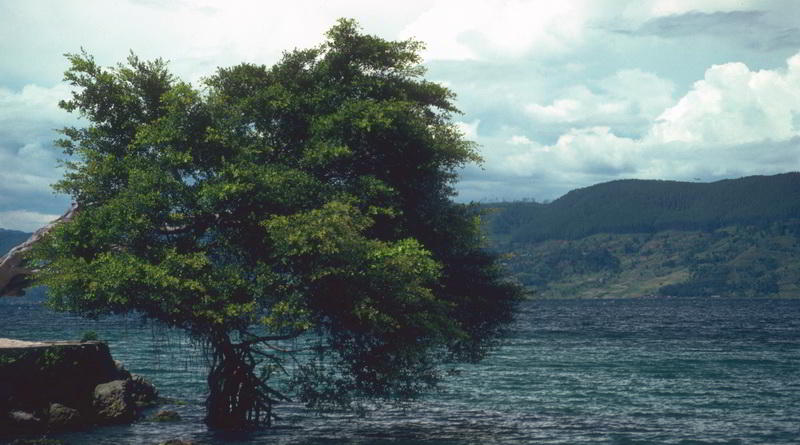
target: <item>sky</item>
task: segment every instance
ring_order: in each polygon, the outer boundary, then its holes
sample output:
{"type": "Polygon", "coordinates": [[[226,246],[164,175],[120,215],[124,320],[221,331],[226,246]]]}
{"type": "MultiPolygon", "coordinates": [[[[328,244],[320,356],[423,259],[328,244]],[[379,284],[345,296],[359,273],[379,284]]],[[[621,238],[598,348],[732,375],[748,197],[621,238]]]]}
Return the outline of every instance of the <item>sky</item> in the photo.
{"type": "Polygon", "coordinates": [[[479,144],[484,163],[465,167],[457,185],[458,201],[552,200],[575,188],[625,178],[704,181],[800,171],[800,2],[793,0],[444,0],[388,2],[369,0],[281,1],[255,0],[0,0],[0,228],[32,231],[66,211],[70,198],[52,193],[50,185],[63,175],[59,162],[64,156],[53,146],[57,128],[87,124],[56,105],[72,91],[62,78],[68,63],[63,55],[85,49],[102,66],[114,66],[132,51],[144,59],[165,58],[174,74],[196,85],[218,68],[245,62],[272,65],[285,50],[315,46],[339,17],[355,18],[366,32],[392,40],[412,38],[425,42],[424,59],[428,79],[454,90],[461,113],[454,119],[466,136],[479,144]]]}

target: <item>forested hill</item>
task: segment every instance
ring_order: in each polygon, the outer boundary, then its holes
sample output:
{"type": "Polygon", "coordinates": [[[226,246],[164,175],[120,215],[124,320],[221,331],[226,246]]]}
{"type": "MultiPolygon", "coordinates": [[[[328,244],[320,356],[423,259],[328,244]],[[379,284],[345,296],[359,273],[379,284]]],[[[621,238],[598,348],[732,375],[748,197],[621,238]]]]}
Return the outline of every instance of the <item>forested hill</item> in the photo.
{"type": "Polygon", "coordinates": [[[31,233],[27,233],[19,231],[13,230],[9,230],[0,228],[0,256],[5,255],[10,249],[26,240],[30,237],[31,233]]]}
{"type": "Polygon", "coordinates": [[[505,264],[516,279],[538,297],[636,297],[648,295],[693,297],[712,296],[743,297],[800,297],[800,173],[788,173],[774,176],[756,176],[710,183],[693,183],[666,181],[621,180],[575,190],[548,204],[525,202],[490,204],[486,229],[494,249],[503,254],[505,264]]]}
{"type": "Polygon", "coordinates": [[[700,183],[653,180],[619,180],[574,190],[548,204],[521,202],[487,204],[493,211],[489,218],[489,230],[493,237],[518,242],[533,242],[551,239],[576,239],[598,233],[651,233],[663,230],[711,230],[733,224],[764,225],[774,221],[800,217],[800,173],[795,172],[771,176],[755,176],[709,183],[700,183]]]}

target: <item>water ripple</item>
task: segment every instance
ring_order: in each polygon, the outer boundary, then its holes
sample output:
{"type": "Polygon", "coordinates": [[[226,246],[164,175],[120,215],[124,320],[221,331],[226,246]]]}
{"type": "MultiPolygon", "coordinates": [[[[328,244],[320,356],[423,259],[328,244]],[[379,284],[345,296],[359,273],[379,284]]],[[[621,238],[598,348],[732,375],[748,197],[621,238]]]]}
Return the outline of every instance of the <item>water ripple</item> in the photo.
{"type": "Polygon", "coordinates": [[[296,405],[282,406],[279,428],[250,434],[231,435],[208,431],[203,424],[204,361],[195,346],[180,334],[141,324],[135,317],[91,321],[47,311],[30,298],[0,300],[0,336],[24,339],[76,339],[90,329],[109,342],[114,356],[125,362],[128,368],[153,380],[164,395],[179,402],[168,407],[180,413],[184,421],[172,424],[146,422],[57,436],[68,443],[125,444],[153,444],[176,437],[204,444],[270,443],[291,445],[360,444],[398,445],[551,444],[796,444],[800,434],[800,300],[568,300],[526,302],[509,337],[497,351],[480,364],[464,366],[461,374],[447,381],[442,391],[412,403],[386,407],[362,417],[344,413],[316,415],[296,405]]]}

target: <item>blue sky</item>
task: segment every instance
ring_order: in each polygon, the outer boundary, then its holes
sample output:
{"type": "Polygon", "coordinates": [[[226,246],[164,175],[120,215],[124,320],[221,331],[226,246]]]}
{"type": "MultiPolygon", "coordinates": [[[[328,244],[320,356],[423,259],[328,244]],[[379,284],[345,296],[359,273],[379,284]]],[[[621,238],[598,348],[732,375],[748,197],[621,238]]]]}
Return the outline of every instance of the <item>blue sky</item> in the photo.
{"type": "Polygon", "coordinates": [[[174,73],[194,84],[217,68],[243,62],[274,64],[284,50],[314,46],[338,17],[355,17],[367,32],[389,39],[417,38],[428,44],[424,54],[429,78],[453,89],[464,114],[456,117],[463,133],[480,144],[485,164],[464,169],[458,186],[459,200],[554,199],[571,189],[620,178],[640,178],[703,181],[800,170],[800,2],[793,0],[645,0],[589,1],[567,0],[406,1],[402,2],[349,1],[73,0],[68,2],[0,0],[0,227],[31,231],[64,212],[69,198],[52,194],[49,186],[60,177],[59,152],[53,147],[54,129],[82,123],[56,106],[71,90],[61,80],[67,65],[63,54],[85,48],[99,63],[110,66],[124,60],[131,49],[143,58],[167,58],[174,73]]]}

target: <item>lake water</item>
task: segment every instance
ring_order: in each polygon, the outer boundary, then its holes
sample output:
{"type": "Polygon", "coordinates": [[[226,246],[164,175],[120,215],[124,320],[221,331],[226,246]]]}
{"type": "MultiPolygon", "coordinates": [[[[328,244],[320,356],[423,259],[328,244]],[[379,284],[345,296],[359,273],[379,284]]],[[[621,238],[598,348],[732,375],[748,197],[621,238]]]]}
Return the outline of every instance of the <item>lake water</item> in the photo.
{"type": "Polygon", "coordinates": [[[243,443],[298,444],[464,445],[480,444],[800,444],[800,300],[656,299],[620,300],[549,300],[524,302],[509,338],[480,365],[463,366],[463,373],[448,380],[440,392],[405,406],[386,407],[362,417],[345,414],[314,415],[297,406],[283,406],[275,429],[238,437],[209,432],[202,423],[204,379],[203,362],[192,344],[179,335],[144,326],[134,319],[114,319],[95,322],[50,312],[29,298],[0,300],[0,336],[30,340],[78,339],[90,329],[109,342],[114,357],[155,383],[162,395],[182,402],[165,408],[177,411],[184,419],[176,424],[141,421],[131,426],[109,427],[87,432],[51,436],[71,444],[154,444],[177,437],[199,444],[243,443]]]}

